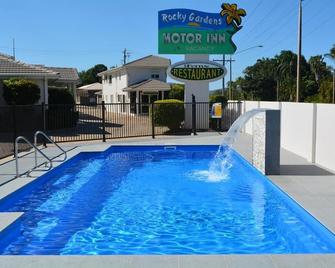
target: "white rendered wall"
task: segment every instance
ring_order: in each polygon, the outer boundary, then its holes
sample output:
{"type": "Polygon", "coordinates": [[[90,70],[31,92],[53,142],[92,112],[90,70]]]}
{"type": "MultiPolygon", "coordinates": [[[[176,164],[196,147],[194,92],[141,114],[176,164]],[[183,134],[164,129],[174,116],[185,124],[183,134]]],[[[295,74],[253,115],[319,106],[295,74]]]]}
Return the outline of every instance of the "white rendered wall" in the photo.
{"type": "Polygon", "coordinates": [[[126,95],[126,102],[129,102],[128,95],[127,93],[122,90],[128,86],[127,80],[127,76],[126,72],[122,71],[121,74],[121,78],[118,73],[108,74],[107,77],[109,77],[109,75],[113,75],[112,82],[113,83],[109,83],[109,79],[105,80],[103,84],[103,96],[108,96],[106,101],[106,98],[105,100],[106,102],[110,102],[110,96],[113,96],[113,102],[117,102],[117,95],[126,95]]]}
{"type": "Polygon", "coordinates": [[[166,74],[167,68],[143,68],[145,67],[137,68],[133,67],[129,67],[127,68],[128,72],[128,83],[129,85],[133,84],[149,79],[151,79],[151,75],[154,73],[157,74],[155,73],[159,74],[159,78],[156,80],[159,80],[165,82],[166,82],[167,78],[167,72],[166,74]]]}
{"type": "MultiPolygon", "coordinates": [[[[281,146],[286,149],[306,159],[311,162],[335,171],[335,104],[329,104],[296,103],[282,102],[261,102],[245,101],[242,110],[244,112],[257,108],[269,108],[276,109],[280,108],[281,112],[281,146]]],[[[249,121],[245,129],[246,133],[252,134],[252,125],[249,121]]]]}
{"type": "Polygon", "coordinates": [[[316,153],[315,158],[316,162],[320,165],[328,168],[335,171],[335,105],[331,104],[317,104],[316,121],[316,153]]]}
{"type": "Polygon", "coordinates": [[[312,155],[313,147],[313,104],[307,103],[291,103],[286,102],[282,103],[281,116],[281,126],[282,130],[281,139],[281,146],[286,149],[306,158],[309,161],[313,161],[313,153],[312,155]]]}
{"type": "MultiPolygon", "coordinates": [[[[242,109],[242,113],[255,109],[259,108],[259,104],[260,105],[258,101],[245,101],[242,109]]],[[[246,124],[245,128],[245,132],[248,134],[252,135],[253,131],[252,124],[252,120],[251,120],[246,124]]]]}
{"type": "Polygon", "coordinates": [[[263,102],[259,102],[259,108],[275,109],[280,109],[281,107],[281,103],[279,102],[267,102],[261,101],[263,102]]]}
{"type": "Polygon", "coordinates": [[[107,100],[105,99],[106,102],[110,102],[110,96],[113,96],[113,102],[117,103],[117,95],[126,95],[126,102],[129,103],[130,101],[128,93],[127,93],[122,90],[126,88],[131,85],[151,78],[152,73],[159,74],[159,80],[166,82],[167,78],[166,72],[167,68],[156,68],[134,67],[127,67],[127,69],[121,71],[121,80],[118,72],[114,72],[106,75],[108,79],[105,79],[103,83],[103,96],[107,96],[107,100]],[[109,76],[112,75],[112,83],[109,83],[109,76]]]}

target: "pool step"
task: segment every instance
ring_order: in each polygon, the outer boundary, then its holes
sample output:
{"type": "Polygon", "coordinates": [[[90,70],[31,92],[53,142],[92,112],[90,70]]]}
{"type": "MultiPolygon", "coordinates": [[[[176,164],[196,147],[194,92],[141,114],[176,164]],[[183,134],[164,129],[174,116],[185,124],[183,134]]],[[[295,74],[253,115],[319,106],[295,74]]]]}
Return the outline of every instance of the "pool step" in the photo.
{"type": "Polygon", "coordinates": [[[164,150],[173,150],[173,151],[177,150],[177,147],[175,146],[164,146],[164,150]]]}

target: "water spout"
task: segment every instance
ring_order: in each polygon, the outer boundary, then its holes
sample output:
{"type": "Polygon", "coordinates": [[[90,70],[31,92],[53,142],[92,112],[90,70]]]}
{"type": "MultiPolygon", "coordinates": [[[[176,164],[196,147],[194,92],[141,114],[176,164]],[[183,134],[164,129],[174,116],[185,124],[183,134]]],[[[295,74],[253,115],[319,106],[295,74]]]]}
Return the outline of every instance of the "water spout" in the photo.
{"type": "Polygon", "coordinates": [[[225,180],[229,179],[229,172],[232,166],[232,156],[231,158],[232,151],[232,147],[236,140],[238,135],[249,120],[258,114],[264,112],[269,109],[265,109],[254,109],[245,113],[238,118],[232,125],[226,134],[214,158],[210,164],[209,173],[212,177],[216,178],[220,178],[221,180],[225,180]]]}

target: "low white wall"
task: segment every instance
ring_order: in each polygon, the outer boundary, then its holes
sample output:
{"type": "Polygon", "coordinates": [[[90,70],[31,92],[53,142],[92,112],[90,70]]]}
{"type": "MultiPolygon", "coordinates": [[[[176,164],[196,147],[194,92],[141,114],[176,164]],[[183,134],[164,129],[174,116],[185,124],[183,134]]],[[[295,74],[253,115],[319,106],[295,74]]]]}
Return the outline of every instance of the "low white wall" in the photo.
{"type": "Polygon", "coordinates": [[[318,104],[316,112],[317,116],[316,117],[316,140],[315,153],[316,151],[315,158],[315,162],[323,166],[335,171],[335,105],[331,104],[318,104]]]}
{"type": "MultiPolygon", "coordinates": [[[[257,108],[281,109],[281,146],[286,149],[308,160],[308,161],[316,163],[324,167],[335,171],[335,105],[331,104],[292,103],[286,102],[265,102],[245,101],[243,107],[244,112],[257,108]]],[[[250,121],[246,126],[245,130],[247,134],[252,134],[252,124],[250,121]]]]}
{"type": "MultiPolygon", "coordinates": [[[[242,111],[245,112],[255,109],[260,108],[259,105],[261,104],[257,101],[248,101],[244,103],[242,111]]],[[[245,129],[245,131],[246,133],[251,135],[253,133],[252,126],[252,120],[251,120],[246,124],[245,129]]]]}
{"type": "Polygon", "coordinates": [[[313,161],[313,119],[313,108],[314,104],[306,103],[282,103],[281,112],[281,146],[286,149],[293,152],[298,155],[302,156],[309,161],[313,161]]]}

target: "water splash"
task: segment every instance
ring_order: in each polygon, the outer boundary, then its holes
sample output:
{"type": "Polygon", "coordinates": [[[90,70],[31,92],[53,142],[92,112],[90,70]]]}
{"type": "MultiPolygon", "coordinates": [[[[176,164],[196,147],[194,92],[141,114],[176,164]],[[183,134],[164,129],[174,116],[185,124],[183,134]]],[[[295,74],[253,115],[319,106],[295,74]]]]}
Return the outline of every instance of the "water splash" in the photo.
{"type": "Polygon", "coordinates": [[[269,109],[254,109],[247,112],[240,116],[232,125],[229,130],[226,134],[213,160],[211,161],[207,175],[207,180],[211,182],[219,182],[227,180],[230,178],[230,170],[233,164],[232,153],[232,147],[236,140],[239,134],[248,121],[256,115],[264,112],[269,109]]]}

